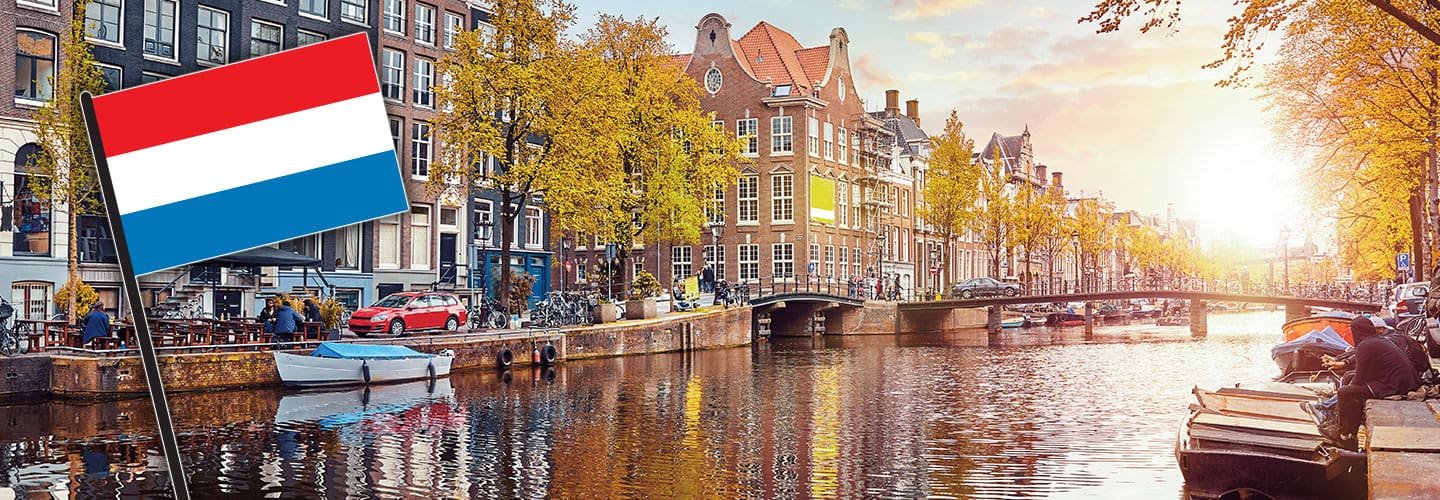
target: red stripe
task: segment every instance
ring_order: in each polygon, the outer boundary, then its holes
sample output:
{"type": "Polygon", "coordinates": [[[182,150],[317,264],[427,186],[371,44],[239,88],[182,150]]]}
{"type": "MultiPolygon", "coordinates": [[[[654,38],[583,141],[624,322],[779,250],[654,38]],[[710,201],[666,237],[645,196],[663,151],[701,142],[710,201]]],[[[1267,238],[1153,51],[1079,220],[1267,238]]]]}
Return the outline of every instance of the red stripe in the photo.
{"type": "Polygon", "coordinates": [[[339,38],[95,97],[93,103],[98,127],[106,156],[111,157],[129,152],[379,92],[375,66],[367,33],[359,33],[339,38]]]}

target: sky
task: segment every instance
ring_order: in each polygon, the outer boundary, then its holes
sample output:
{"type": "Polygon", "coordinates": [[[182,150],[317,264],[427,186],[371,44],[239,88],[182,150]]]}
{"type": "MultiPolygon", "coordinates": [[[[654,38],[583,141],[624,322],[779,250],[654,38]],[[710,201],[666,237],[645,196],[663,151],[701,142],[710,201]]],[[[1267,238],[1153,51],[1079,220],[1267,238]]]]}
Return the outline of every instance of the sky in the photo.
{"type": "MultiPolygon", "coordinates": [[[[1282,228],[1300,226],[1293,153],[1276,145],[1265,105],[1254,88],[1220,88],[1214,86],[1229,70],[1201,68],[1218,57],[1226,20],[1237,9],[1228,2],[1184,2],[1179,32],[1138,33],[1138,17],[1119,33],[1095,34],[1095,25],[1075,22],[1093,8],[1094,0],[868,0],[812,1],[790,0],[737,0],[725,2],[575,0],[582,27],[592,25],[598,13],[656,17],[670,30],[669,40],[679,54],[692,51],[696,21],[709,12],[718,12],[732,24],[736,38],[763,20],[791,33],[805,47],[825,45],[831,28],[844,27],[851,41],[850,55],[857,88],[869,109],[882,109],[885,89],[900,89],[901,100],[919,99],[923,128],[937,132],[953,108],[980,149],[994,132],[1014,136],[1029,126],[1036,161],[1062,173],[1072,195],[1101,193],[1120,209],[1164,216],[1171,202],[1180,218],[1196,219],[1203,241],[1236,240],[1258,246],[1274,244],[1282,228]]],[[[1278,33],[1268,37],[1277,46],[1278,33]]]]}

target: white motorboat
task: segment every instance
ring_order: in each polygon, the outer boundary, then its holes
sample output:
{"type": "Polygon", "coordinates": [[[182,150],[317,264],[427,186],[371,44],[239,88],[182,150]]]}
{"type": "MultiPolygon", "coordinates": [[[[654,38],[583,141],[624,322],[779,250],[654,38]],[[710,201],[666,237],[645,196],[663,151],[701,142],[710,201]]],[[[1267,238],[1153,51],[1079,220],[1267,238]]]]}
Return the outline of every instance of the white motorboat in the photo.
{"type": "Polygon", "coordinates": [[[418,352],[404,346],[351,344],[324,342],[309,355],[299,355],[275,351],[274,357],[281,380],[287,385],[317,386],[331,385],[372,384],[445,377],[450,374],[453,354],[447,351],[439,355],[418,352]]]}

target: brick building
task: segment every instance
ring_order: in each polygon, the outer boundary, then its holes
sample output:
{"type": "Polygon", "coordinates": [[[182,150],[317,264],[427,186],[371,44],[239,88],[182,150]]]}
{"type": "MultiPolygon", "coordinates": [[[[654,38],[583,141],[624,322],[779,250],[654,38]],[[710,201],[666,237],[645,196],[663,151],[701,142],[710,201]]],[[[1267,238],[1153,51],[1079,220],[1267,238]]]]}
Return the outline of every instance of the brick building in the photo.
{"type": "Polygon", "coordinates": [[[53,97],[48,80],[66,61],[60,60],[60,41],[67,33],[73,5],[61,0],[0,0],[0,50],[8,56],[0,59],[0,72],[15,92],[0,105],[0,288],[0,292],[13,303],[18,318],[45,318],[54,312],[51,302],[54,291],[67,280],[68,231],[66,206],[49,206],[31,194],[31,183],[44,182],[44,177],[32,175],[34,153],[38,151],[32,113],[53,97]]]}

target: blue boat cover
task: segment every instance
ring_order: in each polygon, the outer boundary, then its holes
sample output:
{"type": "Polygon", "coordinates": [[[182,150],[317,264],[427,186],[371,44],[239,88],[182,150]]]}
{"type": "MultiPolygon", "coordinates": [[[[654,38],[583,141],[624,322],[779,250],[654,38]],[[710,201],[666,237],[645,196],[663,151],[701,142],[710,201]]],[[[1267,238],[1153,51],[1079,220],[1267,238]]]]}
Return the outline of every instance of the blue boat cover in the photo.
{"type": "Polygon", "coordinates": [[[1276,359],[1285,354],[1306,350],[1334,355],[1342,353],[1350,347],[1349,343],[1332,328],[1328,326],[1321,330],[1314,330],[1292,341],[1280,344],[1272,348],[1272,359],[1276,359]]]}
{"type": "Polygon", "coordinates": [[[324,342],[312,352],[310,356],[319,357],[350,359],[392,359],[425,358],[435,357],[435,355],[415,351],[407,347],[392,345],[372,345],[324,342]]]}

